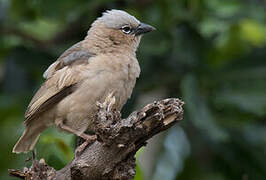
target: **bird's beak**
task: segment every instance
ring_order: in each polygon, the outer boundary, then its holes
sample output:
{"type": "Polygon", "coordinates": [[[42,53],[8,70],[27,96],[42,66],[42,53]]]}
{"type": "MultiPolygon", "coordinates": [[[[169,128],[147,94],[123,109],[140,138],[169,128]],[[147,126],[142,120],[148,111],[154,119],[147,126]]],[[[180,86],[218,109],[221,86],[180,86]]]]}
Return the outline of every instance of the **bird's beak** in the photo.
{"type": "Polygon", "coordinates": [[[157,29],[152,26],[144,23],[140,23],[140,24],[137,28],[134,33],[135,35],[139,35],[152,31],[156,30],[157,29]]]}

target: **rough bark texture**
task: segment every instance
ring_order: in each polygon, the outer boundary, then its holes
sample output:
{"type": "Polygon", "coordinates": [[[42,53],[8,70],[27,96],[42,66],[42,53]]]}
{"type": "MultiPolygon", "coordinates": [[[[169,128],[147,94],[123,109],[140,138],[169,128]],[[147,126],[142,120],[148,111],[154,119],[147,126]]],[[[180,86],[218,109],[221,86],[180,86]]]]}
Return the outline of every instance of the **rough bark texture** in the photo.
{"type": "Polygon", "coordinates": [[[154,102],[147,105],[139,111],[133,112],[127,119],[121,119],[121,113],[112,108],[116,100],[112,97],[108,97],[104,103],[98,103],[98,112],[94,119],[93,126],[95,132],[98,140],[90,145],[81,153],[75,153],[74,159],[62,169],[57,171],[47,165],[43,159],[39,161],[34,161],[30,169],[25,167],[23,171],[17,170],[9,170],[9,174],[24,179],[36,179],[41,180],[45,179],[68,180],[99,179],[134,179],[135,173],[135,160],[134,156],[138,149],[145,145],[147,140],[157,133],[167,129],[183,118],[183,111],[182,106],[184,103],[178,99],[172,98],[154,102]]]}

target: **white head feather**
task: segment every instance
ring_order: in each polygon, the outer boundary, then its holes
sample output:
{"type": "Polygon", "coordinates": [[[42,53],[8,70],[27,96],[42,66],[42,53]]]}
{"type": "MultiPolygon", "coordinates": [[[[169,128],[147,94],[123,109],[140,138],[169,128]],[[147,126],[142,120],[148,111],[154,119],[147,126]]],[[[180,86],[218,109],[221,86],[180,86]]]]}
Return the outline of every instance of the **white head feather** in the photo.
{"type": "Polygon", "coordinates": [[[140,23],[140,21],[138,20],[133,16],[124,11],[120,10],[118,10],[112,9],[114,10],[109,10],[105,12],[104,12],[102,16],[98,18],[97,19],[92,25],[93,27],[94,25],[95,24],[99,22],[102,23],[107,27],[110,28],[118,29],[125,25],[129,25],[132,27],[137,27],[140,23]]]}

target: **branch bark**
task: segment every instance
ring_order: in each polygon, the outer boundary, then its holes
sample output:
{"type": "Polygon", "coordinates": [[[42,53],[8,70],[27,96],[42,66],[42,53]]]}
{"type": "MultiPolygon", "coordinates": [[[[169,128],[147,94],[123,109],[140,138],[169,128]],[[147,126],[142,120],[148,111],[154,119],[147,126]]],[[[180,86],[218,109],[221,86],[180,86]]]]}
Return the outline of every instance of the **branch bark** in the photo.
{"type": "Polygon", "coordinates": [[[147,140],[156,134],[167,129],[179,121],[183,118],[183,111],[182,106],[184,103],[178,99],[174,98],[166,99],[160,101],[156,101],[147,105],[139,111],[134,112],[125,119],[121,119],[121,114],[113,108],[115,101],[114,97],[108,97],[103,104],[98,103],[98,112],[94,119],[93,128],[97,136],[97,141],[88,146],[84,151],[79,154],[75,153],[74,159],[62,169],[57,171],[53,168],[48,166],[43,159],[34,161],[30,169],[26,168],[22,171],[16,170],[9,170],[10,175],[11,175],[25,179],[36,179],[40,180],[45,179],[65,180],[102,179],[134,179],[135,173],[135,160],[134,156],[138,149],[145,145],[147,140]]]}

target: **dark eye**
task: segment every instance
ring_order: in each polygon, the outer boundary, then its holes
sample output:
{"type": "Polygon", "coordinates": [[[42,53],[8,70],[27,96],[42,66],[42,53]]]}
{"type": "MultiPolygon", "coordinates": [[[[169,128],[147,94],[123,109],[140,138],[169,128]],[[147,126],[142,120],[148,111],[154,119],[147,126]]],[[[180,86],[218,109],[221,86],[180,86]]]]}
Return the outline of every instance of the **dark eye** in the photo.
{"type": "Polygon", "coordinates": [[[121,28],[121,29],[123,33],[127,34],[131,33],[132,30],[130,26],[126,25],[121,28]]]}

